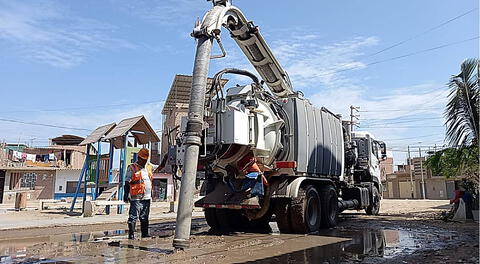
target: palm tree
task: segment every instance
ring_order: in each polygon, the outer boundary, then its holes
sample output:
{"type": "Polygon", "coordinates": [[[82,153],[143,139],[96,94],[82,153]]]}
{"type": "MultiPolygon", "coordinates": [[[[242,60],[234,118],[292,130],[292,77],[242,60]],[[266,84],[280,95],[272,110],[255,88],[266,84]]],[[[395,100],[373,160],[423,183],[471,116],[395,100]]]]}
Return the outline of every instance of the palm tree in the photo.
{"type": "Polygon", "coordinates": [[[461,65],[461,72],[457,75],[452,76],[448,84],[451,90],[449,96],[449,101],[447,105],[445,113],[447,130],[446,135],[448,143],[453,147],[478,145],[479,133],[479,78],[480,73],[479,64],[479,59],[466,59],[461,65]]]}

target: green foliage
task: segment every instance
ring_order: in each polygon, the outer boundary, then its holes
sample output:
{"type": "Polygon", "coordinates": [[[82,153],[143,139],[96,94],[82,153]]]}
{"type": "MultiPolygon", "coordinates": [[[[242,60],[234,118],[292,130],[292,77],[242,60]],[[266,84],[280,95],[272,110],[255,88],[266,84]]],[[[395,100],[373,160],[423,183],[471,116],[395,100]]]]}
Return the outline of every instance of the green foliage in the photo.
{"type": "Polygon", "coordinates": [[[449,101],[446,107],[445,113],[447,130],[446,135],[449,144],[454,147],[459,146],[463,146],[478,145],[479,131],[479,90],[480,90],[478,81],[480,72],[478,59],[466,59],[461,65],[461,72],[457,75],[452,76],[448,84],[450,88],[449,101]]]}
{"type": "Polygon", "coordinates": [[[428,168],[431,169],[434,175],[441,175],[448,178],[464,176],[477,183],[479,182],[479,147],[474,145],[474,146],[455,148],[448,148],[438,152],[428,157],[425,163],[428,168]]]}

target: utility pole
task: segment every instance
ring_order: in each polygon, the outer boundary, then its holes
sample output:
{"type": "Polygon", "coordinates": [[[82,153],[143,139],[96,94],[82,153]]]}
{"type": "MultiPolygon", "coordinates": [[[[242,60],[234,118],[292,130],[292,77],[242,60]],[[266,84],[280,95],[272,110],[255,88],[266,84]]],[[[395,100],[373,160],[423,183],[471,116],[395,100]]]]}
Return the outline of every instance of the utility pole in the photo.
{"type": "Polygon", "coordinates": [[[358,114],[360,107],[356,107],[351,105],[350,108],[350,131],[353,132],[354,125],[355,126],[357,126],[357,122],[359,118],[359,114],[358,114]]]}
{"type": "Polygon", "coordinates": [[[194,65],[188,115],[188,119],[186,128],[184,165],[179,195],[178,208],[177,212],[175,233],[173,242],[173,246],[177,249],[184,249],[190,246],[189,240],[190,236],[193,205],[193,200],[199,153],[199,148],[201,144],[201,135],[204,123],[204,113],[205,95],[210,58],[213,40],[213,37],[208,35],[204,32],[197,32],[194,36],[197,41],[196,55],[194,65]]]}
{"type": "Polygon", "coordinates": [[[419,147],[420,166],[421,172],[421,176],[422,192],[422,198],[425,199],[426,199],[425,190],[425,185],[423,169],[423,163],[421,151],[421,147],[419,147]]]}
{"type": "Polygon", "coordinates": [[[408,159],[407,164],[409,165],[408,169],[409,168],[410,181],[411,189],[411,198],[414,199],[414,185],[413,181],[412,166],[411,158],[410,153],[410,148],[411,147],[407,146],[408,152],[408,159]]]}

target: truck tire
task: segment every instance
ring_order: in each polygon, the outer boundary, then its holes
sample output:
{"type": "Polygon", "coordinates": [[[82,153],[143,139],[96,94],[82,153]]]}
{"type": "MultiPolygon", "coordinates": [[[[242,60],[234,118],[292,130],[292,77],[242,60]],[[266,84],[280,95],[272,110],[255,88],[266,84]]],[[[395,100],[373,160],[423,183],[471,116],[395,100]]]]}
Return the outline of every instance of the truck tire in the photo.
{"type": "Polygon", "coordinates": [[[321,212],[322,212],[321,217],[321,226],[325,228],[329,228],[337,226],[338,206],[338,198],[336,189],[331,185],[327,185],[320,188],[321,212]]]}
{"type": "Polygon", "coordinates": [[[216,217],[218,225],[218,229],[226,231],[230,231],[232,229],[231,222],[230,210],[228,209],[216,209],[216,217]]]}
{"type": "Polygon", "coordinates": [[[376,186],[373,186],[372,190],[373,194],[373,199],[372,204],[368,206],[365,210],[367,215],[378,215],[380,210],[380,195],[378,190],[376,186]]]}
{"type": "Polygon", "coordinates": [[[276,218],[276,222],[279,229],[280,233],[292,233],[292,229],[290,223],[289,213],[289,209],[290,205],[289,206],[289,201],[283,200],[278,200],[276,201],[275,202],[275,208],[274,213],[276,218]]]}
{"type": "Polygon", "coordinates": [[[302,234],[318,231],[320,227],[321,221],[321,204],[319,195],[317,189],[311,185],[301,186],[298,193],[298,197],[291,200],[290,207],[290,215],[292,231],[295,233],[304,233],[302,234]]]}
{"type": "Polygon", "coordinates": [[[269,224],[273,214],[273,209],[272,211],[271,206],[268,211],[261,218],[252,220],[249,221],[249,228],[256,232],[263,233],[269,233],[272,231],[270,226],[269,224]]]}
{"type": "Polygon", "coordinates": [[[219,224],[216,215],[216,208],[205,208],[204,211],[205,218],[207,223],[210,227],[210,228],[215,229],[219,228],[219,224]]]}

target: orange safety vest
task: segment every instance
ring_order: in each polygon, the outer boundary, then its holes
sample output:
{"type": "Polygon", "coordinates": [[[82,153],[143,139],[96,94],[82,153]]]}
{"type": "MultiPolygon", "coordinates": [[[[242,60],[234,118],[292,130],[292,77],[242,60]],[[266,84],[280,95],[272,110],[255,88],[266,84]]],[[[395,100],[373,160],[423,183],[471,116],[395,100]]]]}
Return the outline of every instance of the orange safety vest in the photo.
{"type": "MultiPolygon", "coordinates": [[[[134,196],[136,195],[140,195],[145,193],[145,184],[141,173],[142,167],[136,163],[130,164],[130,168],[132,172],[132,174],[130,182],[130,195],[134,196]]],[[[147,169],[148,175],[153,185],[152,177],[153,179],[153,167],[151,164],[147,163],[145,167],[147,169]]]]}

